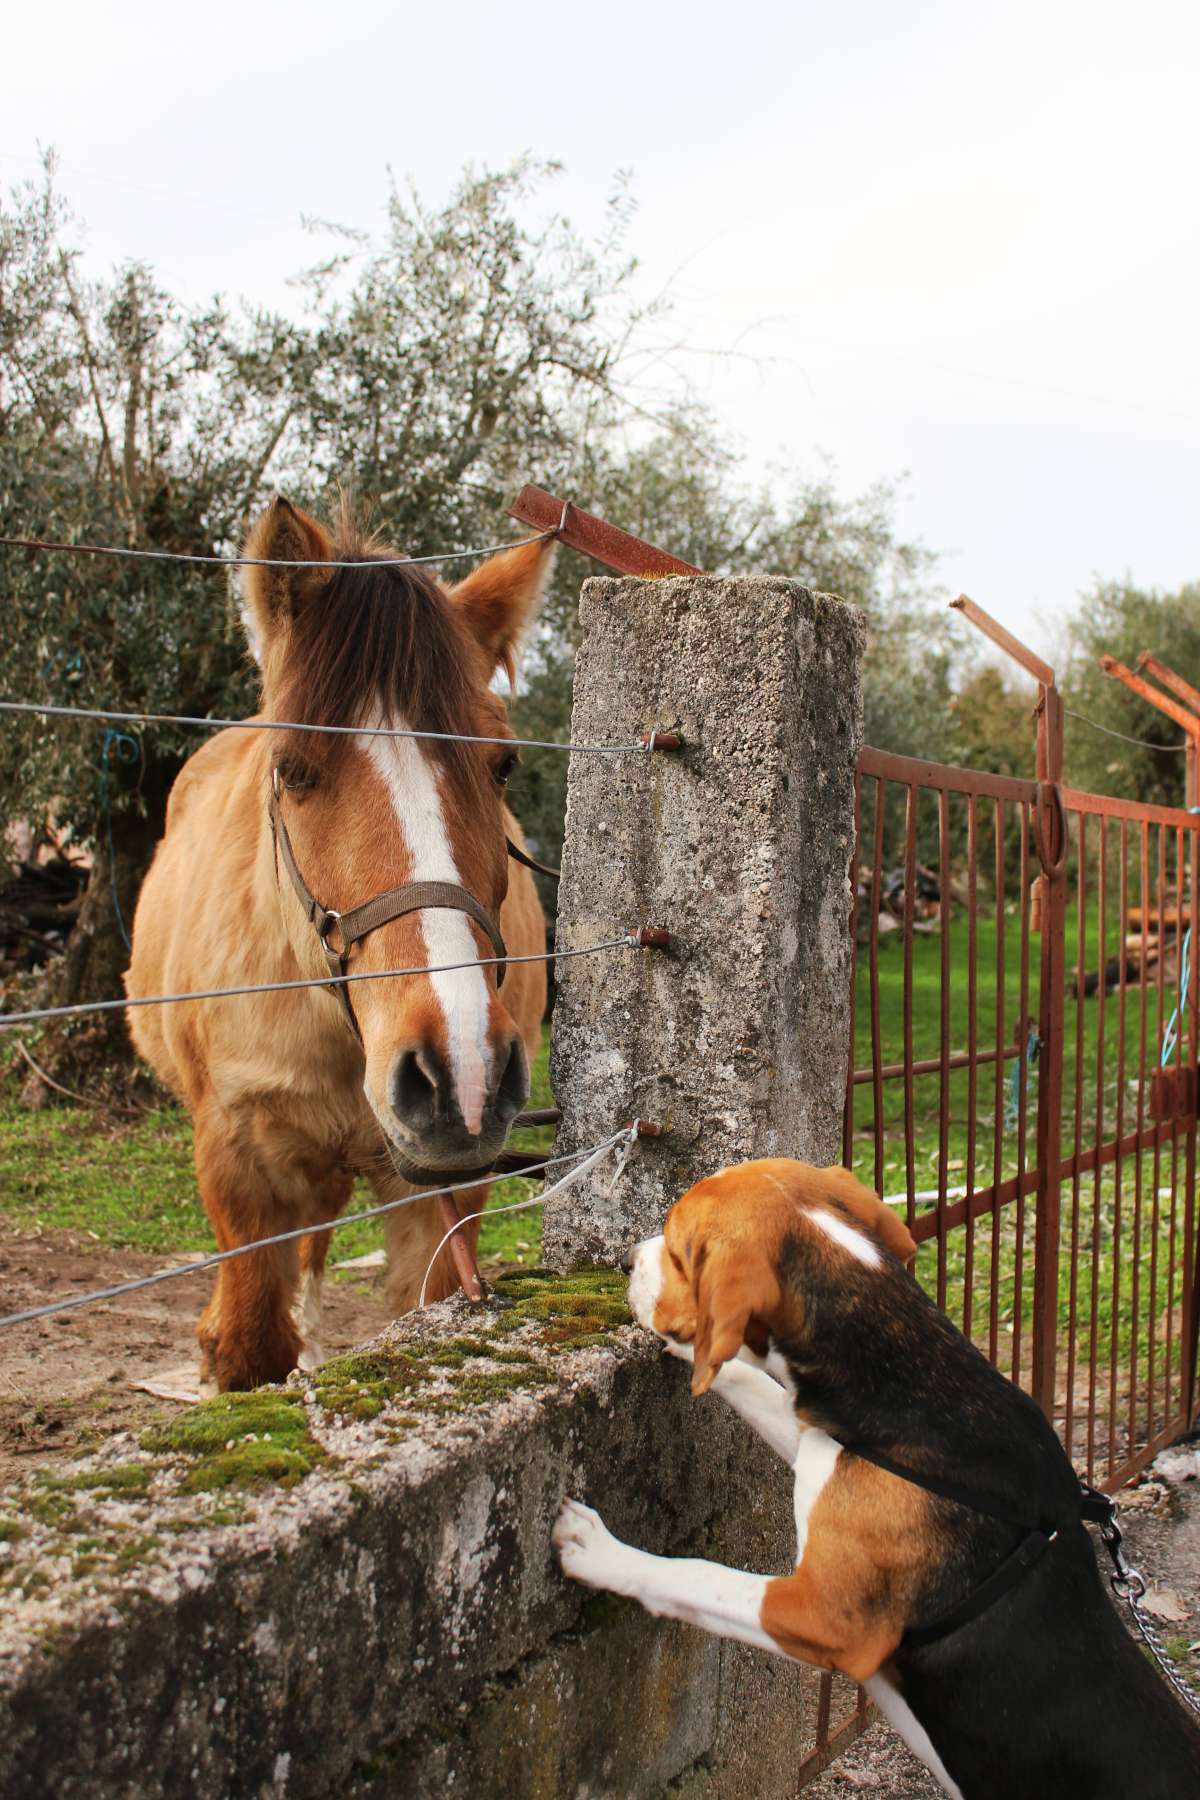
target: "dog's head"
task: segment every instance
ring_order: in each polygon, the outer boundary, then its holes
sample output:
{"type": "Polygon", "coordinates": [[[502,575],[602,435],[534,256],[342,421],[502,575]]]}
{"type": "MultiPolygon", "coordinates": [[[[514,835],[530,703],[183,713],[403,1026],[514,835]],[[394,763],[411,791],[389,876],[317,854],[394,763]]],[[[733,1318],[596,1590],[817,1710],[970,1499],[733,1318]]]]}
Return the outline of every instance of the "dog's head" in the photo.
{"type": "Polygon", "coordinates": [[[639,1243],[626,1261],[630,1272],[629,1302],[636,1318],[662,1337],[693,1346],[693,1394],[704,1394],[721,1366],[745,1347],[762,1357],[771,1337],[796,1338],[803,1322],[793,1315],[803,1303],[794,1286],[781,1277],[784,1245],[801,1246],[815,1256],[850,1258],[861,1266],[883,1268],[886,1256],[910,1265],[917,1249],[904,1223],[853,1175],[839,1167],[822,1169],[787,1159],[770,1159],[733,1166],[692,1186],[671,1208],[662,1235],[639,1243]]]}

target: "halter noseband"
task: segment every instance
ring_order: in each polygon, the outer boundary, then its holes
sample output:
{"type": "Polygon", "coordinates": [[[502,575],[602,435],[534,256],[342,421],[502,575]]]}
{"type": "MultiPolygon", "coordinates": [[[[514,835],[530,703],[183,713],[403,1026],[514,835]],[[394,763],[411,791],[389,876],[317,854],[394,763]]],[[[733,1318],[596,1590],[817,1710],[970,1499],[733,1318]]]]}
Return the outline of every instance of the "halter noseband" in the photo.
{"type": "MultiPolygon", "coordinates": [[[[278,768],[273,769],[269,809],[277,860],[281,859],[308,919],[315,930],[332,977],[346,976],[349,948],[386,923],[407,914],[428,908],[454,910],[466,914],[486,933],[496,955],[497,987],[502,984],[506,971],[507,950],[498,924],[489,911],[467,889],[455,883],[439,881],[410,882],[383,892],[344,914],[323,906],[311,892],[300,871],[279,806],[281,783],[278,768]],[[340,949],[330,941],[335,929],[340,939],[340,949]]],[[[340,1000],[352,1030],[362,1040],[345,981],[338,980],[330,987],[340,1000]]]]}

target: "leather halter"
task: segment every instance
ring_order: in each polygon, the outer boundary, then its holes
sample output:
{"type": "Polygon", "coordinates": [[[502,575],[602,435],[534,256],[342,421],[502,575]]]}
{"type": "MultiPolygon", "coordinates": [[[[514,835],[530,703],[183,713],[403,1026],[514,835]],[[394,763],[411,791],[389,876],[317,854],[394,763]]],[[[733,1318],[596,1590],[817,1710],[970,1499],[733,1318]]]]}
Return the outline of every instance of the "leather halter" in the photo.
{"type": "MultiPolygon", "coordinates": [[[[343,914],[322,905],[311,892],[300,871],[279,806],[281,783],[278,768],[273,769],[269,809],[277,860],[281,859],[308,919],[315,930],[332,977],[345,977],[350,948],[381,926],[404,915],[429,908],[454,910],[465,914],[484,930],[498,959],[496,966],[497,988],[502,984],[506,971],[507,950],[497,921],[481,902],[459,884],[440,881],[411,882],[385,891],[343,914]],[[340,944],[331,942],[336,930],[340,944]]],[[[344,979],[330,983],[356,1036],[362,1039],[344,979]]]]}

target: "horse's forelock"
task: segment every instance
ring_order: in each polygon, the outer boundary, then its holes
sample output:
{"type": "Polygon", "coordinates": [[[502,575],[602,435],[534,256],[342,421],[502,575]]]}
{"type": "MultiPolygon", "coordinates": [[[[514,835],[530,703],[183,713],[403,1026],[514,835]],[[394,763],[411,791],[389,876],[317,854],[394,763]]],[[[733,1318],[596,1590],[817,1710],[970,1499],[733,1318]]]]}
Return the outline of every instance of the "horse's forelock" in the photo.
{"type": "MultiPolygon", "coordinates": [[[[470,645],[439,583],[417,566],[389,567],[370,556],[335,570],[319,594],[293,618],[278,693],[270,710],[304,725],[355,726],[378,718],[401,721],[412,730],[460,736],[476,733],[477,673],[470,645]]],[[[333,762],[349,740],[336,735],[301,733],[288,751],[310,764],[333,762]]],[[[451,741],[431,747],[437,758],[473,784],[483,776],[482,760],[474,746],[451,741]]]]}

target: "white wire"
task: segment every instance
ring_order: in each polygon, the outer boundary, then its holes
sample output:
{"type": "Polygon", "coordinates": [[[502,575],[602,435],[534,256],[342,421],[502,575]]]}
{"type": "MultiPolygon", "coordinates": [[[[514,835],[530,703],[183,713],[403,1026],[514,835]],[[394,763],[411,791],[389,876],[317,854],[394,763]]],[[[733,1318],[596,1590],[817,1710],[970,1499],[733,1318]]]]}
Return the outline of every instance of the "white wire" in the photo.
{"type": "Polygon", "coordinates": [[[86,719],[110,723],[178,725],[216,730],[280,731],[361,737],[378,737],[501,745],[516,748],[552,749],[566,752],[612,755],[632,754],[645,755],[654,748],[650,733],[646,741],[630,744],[582,744],[552,740],[528,740],[520,738],[436,732],[386,726],[359,726],[325,725],[257,718],[243,719],[124,711],[0,700],[0,713],[86,719]]]}
{"type": "Polygon", "coordinates": [[[468,1214],[458,1219],[442,1237],[425,1273],[417,1305],[417,1311],[425,1307],[428,1282],[439,1256],[452,1236],[466,1223],[497,1213],[527,1209],[544,1203],[586,1176],[608,1152],[620,1144],[631,1145],[638,1135],[636,1125],[614,1136],[594,1150],[585,1162],[539,1194],[517,1203],[468,1214]]]}
{"type": "MultiPolygon", "coordinates": [[[[201,1273],[224,1262],[260,1249],[335,1230],[347,1225],[364,1221],[442,1194],[477,1189],[496,1177],[491,1175],[476,1176],[472,1179],[419,1192],[332,1220],[314,1223],[212,1254],[200,1261],[159,1271],[102,1289],[53,1301],[13,1314],[0,1316],[0,1329],[32,1321],[143,1289],[165,1281],[201,1273]]],[[[531,1167],[537,1172],[590,1154],[586,1150],[549,1158],[531,1167]]],[[[593,1161],[628,1134],[621,1132],[608,1140],[591,1153],[593,1161]]]]}
{"type": "Polygon", "coordinates": [[[524,538],[487,546],[451,550],[423,555],[394,558],[363,557],[352,561],[327,560],[318,558],[298,559],[255,558],[214,554],[182,553],[152,549],[46,541],[20,537],[0,537],[0,547],[21,548],[55,554],[77,554],[110,556],[118,558],[233,567],[257,567],[307,569],[342,569],[387,568],[436,563],[492,554],[558,536],[561,526],[556,526],[524,538]]]}
{"type": "Polygon", "coordinates": [[[641,948],[633,934],[628,932],[623,937],[577,948],[522,955],[480,958],[443,965],[423,965],[379,971],[366,971],[206,990],[183,991],[170,994],[125,998],[0,1014],[0,1028],[42,1021],[146,1006],[344,985],[353,982],[423,975],[496,965],[540,962],[551,963],[558,960],[620,948],[641,948]]]}

